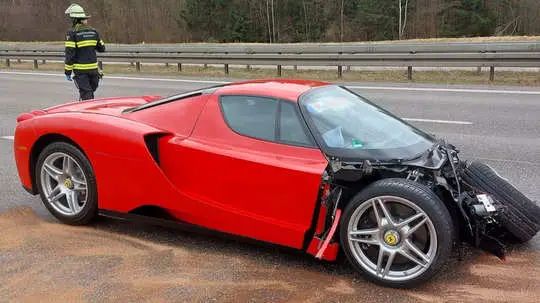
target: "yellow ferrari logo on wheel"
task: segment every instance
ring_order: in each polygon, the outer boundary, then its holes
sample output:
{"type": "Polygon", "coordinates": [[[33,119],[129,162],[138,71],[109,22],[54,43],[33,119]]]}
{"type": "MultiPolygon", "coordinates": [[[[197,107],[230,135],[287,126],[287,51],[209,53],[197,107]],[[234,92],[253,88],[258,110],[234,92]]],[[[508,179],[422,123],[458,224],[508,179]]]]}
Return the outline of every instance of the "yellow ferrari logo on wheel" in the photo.
{"type": "Polygon", "coordinates": [[[384,238],[385,243],[389,245],[394,246],[398,244],[399,240],[399,235],[394,231],[389,231],[385,233],[384,238]]]}
{"type": "Polygon", "coordinates": [[[69,189],[72,189],[73,187],[73,183],[71,179],[66,179],[64,182],[64,186],[69,189]]]}

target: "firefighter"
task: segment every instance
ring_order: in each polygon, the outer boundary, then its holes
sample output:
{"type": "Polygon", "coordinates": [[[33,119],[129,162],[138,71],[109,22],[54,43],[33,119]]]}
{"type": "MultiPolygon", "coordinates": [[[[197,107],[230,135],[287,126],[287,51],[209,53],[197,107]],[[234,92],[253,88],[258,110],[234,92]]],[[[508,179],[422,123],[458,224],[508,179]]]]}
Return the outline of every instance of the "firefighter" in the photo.
{"type": "Polygon", "coordinates": [[[77,4],[72,4],[66,9],[65,14],[71,18],[73,27],[68,32],[66,36],[65,47],[65,72],[66,80],[74,82],[80,93],[80,100],[94,99],[94,93],[98,87],[99,81],[102,75],[98,68],[96,51],[101,52],[105,52],[105,46],[98,33],[94,28],[90,27],[87,23],[89,17],[81,6],[77,4]],[[72,72],[74,75],[72,80],[72,72]]]}

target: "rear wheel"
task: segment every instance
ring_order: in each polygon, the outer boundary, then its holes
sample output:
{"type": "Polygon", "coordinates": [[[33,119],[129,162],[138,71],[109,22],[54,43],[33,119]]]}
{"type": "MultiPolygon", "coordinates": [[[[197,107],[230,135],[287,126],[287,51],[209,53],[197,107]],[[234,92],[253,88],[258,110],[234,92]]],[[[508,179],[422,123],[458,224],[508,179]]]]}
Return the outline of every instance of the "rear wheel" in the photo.
{"type": "Polygon", "coordinates": [[[540,207],[525,196],[511,184],[489,166],[480,162],[471,162],[464,171],[463,178],[464,182],[478,191],[489,194],[502,204],[504,208],[500,216],[502,224],[506,230],[514,236],[515,240],[521,243],[529,241],[540,229],[540,207]]]}
{"type": "Polygon", "coordinates": [[[453,241],[453,227],[450,215],[443,203],[434,193],[427,188],[417,183],[401,179],[386,179],[374,183],[354,197],[345,210],[340,232],[342,246],[346,255],[355,268],[370,280],[382,285],[394,287],[411,287],[427,280],[444,264],[451,252],[453,241]]]}
{"type": "Polygon", "coordinates": [[[62,142],[57,142],[49,145],[40,153],[35,170],[35,179],[42,201],[51,214],[64,223],[75,225],[80,225],[88,223],[97,216],[97,189],[94,175],[90,163],[84,154],[78,149],[70,144],[62,142]]]}

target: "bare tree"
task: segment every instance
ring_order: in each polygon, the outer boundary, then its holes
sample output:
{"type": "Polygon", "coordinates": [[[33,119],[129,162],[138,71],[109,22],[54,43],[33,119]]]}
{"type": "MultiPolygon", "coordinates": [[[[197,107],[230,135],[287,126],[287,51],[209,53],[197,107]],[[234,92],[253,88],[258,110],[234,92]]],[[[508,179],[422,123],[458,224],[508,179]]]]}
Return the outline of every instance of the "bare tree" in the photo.
{"type": "Polygon", "coordinates": [[[308,16],[307,7],[305,0],[302,0],[304,15],[305,34],[305,41],[308,42],[309,40],[310,35],[309,30],[308,16]]]}
{"type": "MultiPolygon", "coordinates": [[[[267,21],[268,27],[269,43],[272,43],[273,41],[273,33],[271,24],[270,19],[270,13],[269,4],[269,0],[266,0],[266,9],[267,21]]],[[[273,20],[273,17],[272,18],[273,20]]]]}
{"type": "Polygon", "coordinates": [[[271,10],[272,28],[272,38],[275,43],[276,41],[275,26],[275,22],[274,5],[274,0],[271,0],[271,10]]]}
{"type": "Polygon", "coordinates": [[[341,0],[340,18],[340,42],[343,42],[344,32],[344,0],[341,0]]]}
{"type": "Polygon", "coordinates": [[[408,7],[409,0],[398,0],[399,10],[399,31],[398,36],[399,40],[403,39],[404,37],[406,26],[407,25],[408,7]]]}

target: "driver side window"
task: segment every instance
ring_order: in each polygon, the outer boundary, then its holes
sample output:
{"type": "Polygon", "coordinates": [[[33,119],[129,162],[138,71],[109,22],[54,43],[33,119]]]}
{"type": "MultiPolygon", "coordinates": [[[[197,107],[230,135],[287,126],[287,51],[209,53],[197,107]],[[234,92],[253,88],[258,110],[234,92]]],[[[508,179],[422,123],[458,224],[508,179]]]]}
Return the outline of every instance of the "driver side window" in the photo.
{"type": "Polygon", "coordinates": [[[220,96],[220,102],[225,121],[232,130],[239,134],[250,137],[282,144],[306,147],[315,147],[314,141],[306,126],[299,112],[297,104],[292,102],[273,99],[273,98],[250,96],[220,96]]]}

